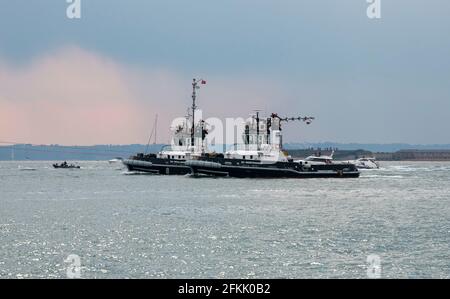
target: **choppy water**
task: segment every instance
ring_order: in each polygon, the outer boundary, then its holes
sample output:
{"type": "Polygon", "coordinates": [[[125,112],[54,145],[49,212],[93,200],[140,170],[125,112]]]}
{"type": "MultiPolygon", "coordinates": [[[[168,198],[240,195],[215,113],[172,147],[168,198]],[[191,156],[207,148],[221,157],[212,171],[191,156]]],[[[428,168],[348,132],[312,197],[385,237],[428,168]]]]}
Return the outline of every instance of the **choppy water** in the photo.
{"type": "Polygon", "coordinates": [[[75,254],[81,258],[81,278],[367,278],[367,255],[376,254],[381,258],[381,276],[388,278],[450,278],[450,163],[383,163],[383,169],[364,171],[360,179],[263,180],[198,178],[124,174],[119,165],[110,165],[105,162],[81,162],[82,170],[54,170],[49,162],[0,162],[0,278],[33,277],[41,278],[65,277],[68,264],[64,262],[68,255],[75,254]]]}

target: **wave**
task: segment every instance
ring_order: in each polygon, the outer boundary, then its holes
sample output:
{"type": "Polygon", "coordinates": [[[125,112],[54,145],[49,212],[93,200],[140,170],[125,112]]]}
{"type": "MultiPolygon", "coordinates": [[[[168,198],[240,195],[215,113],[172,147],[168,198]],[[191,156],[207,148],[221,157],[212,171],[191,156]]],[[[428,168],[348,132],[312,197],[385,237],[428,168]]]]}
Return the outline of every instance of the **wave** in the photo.
{"type": "Polygon", "coordinates": [[[402,179],[405,177],[401,175],[395,175],[379,174],[372,174],[370,175],[362,175],[361,178],[393,178],[402,179]]]}

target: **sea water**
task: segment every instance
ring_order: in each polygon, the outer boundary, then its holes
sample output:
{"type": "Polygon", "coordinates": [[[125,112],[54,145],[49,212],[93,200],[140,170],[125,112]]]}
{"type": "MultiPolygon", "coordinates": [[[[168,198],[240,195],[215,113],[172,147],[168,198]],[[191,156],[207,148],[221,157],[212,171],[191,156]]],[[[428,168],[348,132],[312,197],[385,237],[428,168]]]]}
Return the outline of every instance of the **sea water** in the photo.
{"type": "Polygon", "coordinates": [[[104,162],[80,162],[81,170],[52,169],[52,162],[0,162],[0,278],[65,278],[74,273],[83,278],[368,278],[376,256],[376,278],[450,278],[450,163],[432,162],[382,162],[382,169],[362,171],[360,179],[246,179],[143,175],[128,173],[121,165],[104,162]],[[77,271],[73,271],[73,256],[77,257],[77,271]]]}

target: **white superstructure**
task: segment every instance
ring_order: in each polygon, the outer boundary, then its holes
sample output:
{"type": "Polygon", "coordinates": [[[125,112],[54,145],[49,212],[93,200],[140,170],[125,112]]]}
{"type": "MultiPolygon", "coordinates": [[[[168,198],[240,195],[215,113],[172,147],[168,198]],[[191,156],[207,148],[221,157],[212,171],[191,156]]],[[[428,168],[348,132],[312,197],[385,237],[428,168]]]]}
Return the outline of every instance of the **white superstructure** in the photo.
{"type": "Polygon", "coordinates": [[[332,151],[332,152],[329,156],[325,155],[320,155],[322,154],[316,155],[312,155],[307,157],[307,158],[299,160],[294,161],[297,162],[302,162],[303,164],[316,165],[325,165],[334,163],[333,159],[334,151],[332,151]]]}
{"type": "Polygon", "coordinates": [[[266,163],[287,162],[292,159],[286,152],[282,150],[282,141],[281,122],[286,121],[300,120],[310,124],[314,117],[281,118],[275,113],[265,119],[260,119],[258,111],[254,116],[245,123],[245,129],[243,133],[243,143],[234,145],[232,149],[225,152],[224,157],[228,159],[238,159],[247,160],[247,163],[254,161],[257,163],[266,163]]]}
{"type": "Polygon", "coordinates": [[[157,158],[168,158],[177,160],[185,160],[197,155],[197,156],[209,151],[207,145],[207,138],[206,140],[207,131],[204,120],[199,120],[195,126],[195,131],[193,135],[191,134],[192,128],[189,114],[182,123],[177,125],[175,128],[171,128],[172,132],[172,137],[171,144],[157,153],[157,158]]]}

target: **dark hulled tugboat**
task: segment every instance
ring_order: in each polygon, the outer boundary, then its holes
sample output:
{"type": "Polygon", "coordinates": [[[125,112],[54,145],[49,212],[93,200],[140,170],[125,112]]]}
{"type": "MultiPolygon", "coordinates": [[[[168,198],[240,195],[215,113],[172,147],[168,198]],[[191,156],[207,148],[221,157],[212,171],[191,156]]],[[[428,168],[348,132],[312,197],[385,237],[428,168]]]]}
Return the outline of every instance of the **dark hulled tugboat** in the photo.
{"type": "Polygon", "coordinates": [[[127,159],[122,160],[123,164],[127,167],[129,171],[134,171],[166,175],[184,175],[190,173],[190,168],[185,165],[185,161],[196,156],[200,156],[208,152],[206,140],[207,130],[205,126],[205,122],[202,120],[195,121],[195,114],[197,110],[196,101],[197,94],[195,93],[200,86],[206,84],[206,80],[200,80],[194,79],[192,85],[193,89],[192,96],[192,106],[190,111],[186,117],[183,123],[178,125],[173,129],[172,140],[170,145],[163,147],[161,151],[155,154],[149,154],[139,153],[127,159]]]}
{"type": "Polygon", "coordinates": [[[357,178],[360,174],[354,164],[337,162],[321,163],[314,163],[304,160],[294,161],[286,152],[282,150],[282,141],[281,126],[282,122],[298,120],[310,124],[314,118],[310,117],[281,118],[275,113],[265,120],[261,120],[258,112],[253,118],[245,124],[245,129],[243,135],[243,144],[236,146],[231,150],[221,155],[205,153],[186,161],[185,165],[189,166],[193,175],[202,175],[245,178],[357,178]]]}

